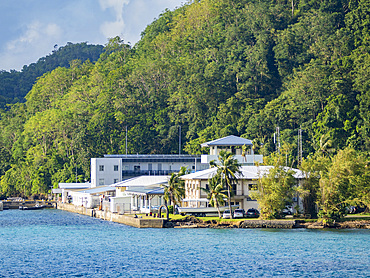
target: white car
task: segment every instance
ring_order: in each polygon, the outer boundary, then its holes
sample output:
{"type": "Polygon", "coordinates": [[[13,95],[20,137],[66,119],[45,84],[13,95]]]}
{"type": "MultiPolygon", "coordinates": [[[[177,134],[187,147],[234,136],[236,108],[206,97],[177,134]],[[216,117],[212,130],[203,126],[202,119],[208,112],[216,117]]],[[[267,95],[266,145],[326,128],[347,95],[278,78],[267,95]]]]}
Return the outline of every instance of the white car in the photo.
{"type": "Polygon", "coordinates": [[[228,209],[224,211],[222,217],[222,218],[226,219],[230,219],[231,218],[230,211],[230,209],[229,211],[228,209]]]}
{"type": "Polygon", "coordinates": [[[244,209],[235,209],[234,214],[234,218],[243,218],[245,217],[245,213],[244,209]]]}

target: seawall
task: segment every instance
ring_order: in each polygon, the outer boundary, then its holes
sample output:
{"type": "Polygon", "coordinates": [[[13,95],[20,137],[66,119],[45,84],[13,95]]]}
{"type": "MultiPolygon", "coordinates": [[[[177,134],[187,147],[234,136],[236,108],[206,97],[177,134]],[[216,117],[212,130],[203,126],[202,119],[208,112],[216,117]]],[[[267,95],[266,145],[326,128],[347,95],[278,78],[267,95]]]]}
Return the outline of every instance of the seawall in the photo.
{"type": "Polygon", "coordinates": [[[57,208],[63,210],[88,216],[123,224],[138,228],[163,228],[165,224],[166,220],[164,219],[151,219],[135,218],[131,216],[126,215],[122,215],[105,211],[102,211],[94,209],[90,209],[83,207],[72,205],[73,204],[58,203],[57,208]]]}

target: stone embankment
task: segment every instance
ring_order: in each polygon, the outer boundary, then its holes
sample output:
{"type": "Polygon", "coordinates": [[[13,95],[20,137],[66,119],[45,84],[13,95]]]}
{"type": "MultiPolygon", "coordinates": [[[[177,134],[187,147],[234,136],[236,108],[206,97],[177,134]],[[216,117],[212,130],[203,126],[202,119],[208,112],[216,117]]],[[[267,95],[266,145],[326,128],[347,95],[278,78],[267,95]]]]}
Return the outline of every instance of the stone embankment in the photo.
{"type": "Polygon", "coordinates": [[[190,216],[180,220],[173,220],[165,224],[165,227],[182,228],[261,228],[284,229],[304,228],[311,229],[336,228],[337,229],[350,229],[354,228],[359,229],[370,229],[370,220],[362,221],[348,221],[334,224],[330,226],[321,224],[320,222],[306,222],[303,220],[261,220],[255,219],[251,220],[231,221],[226,221],[220,222],[213,220],[204,221],[193,216],[190,216]]]}
{"type": "Polygon", "coordinates": [[[305,228],[310,229],[321,229],[325,228],[346,229],[370,229],[370,220],[349,221],[331,224],[331,226],[325,225],[319,222],[306,222],[303,220],[266,220],[252,219],[236,221],[224,221],[220,222],[216,220],[203,220],[192,216],[188,216],[182,219],[176,220],[168,220],[157,218],[134,218],[133,215],[121,215],[116,213],[112,213],[95,209],[89,209],[84,207],[76,206],[69,204],[58,203],[57,208],[63,210],[98,218],[104,220],[111,221],[139,228],[216,228],[220,229],[227,228],[260,228],[283,229],[305,228]]]}

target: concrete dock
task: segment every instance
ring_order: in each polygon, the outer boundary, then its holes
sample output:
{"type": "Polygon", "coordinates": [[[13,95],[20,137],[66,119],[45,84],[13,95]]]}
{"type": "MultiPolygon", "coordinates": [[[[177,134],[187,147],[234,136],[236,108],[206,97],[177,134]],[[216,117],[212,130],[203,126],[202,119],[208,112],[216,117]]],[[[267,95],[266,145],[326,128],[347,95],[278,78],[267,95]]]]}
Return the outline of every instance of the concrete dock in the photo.
{"type": "Polygon", "coordinates": [[[127,225],[138,228],[164,228],[166,221],[165,219],[161,218],[145,219],[147,218],[135,218],[131,215],[122,215],[115,213],[110,212],[96,209],[89,209],[84,207],[76,206],[72,204],[58,203],[56,208],[59,209],[88,216],[110,221],[127,225]]]}

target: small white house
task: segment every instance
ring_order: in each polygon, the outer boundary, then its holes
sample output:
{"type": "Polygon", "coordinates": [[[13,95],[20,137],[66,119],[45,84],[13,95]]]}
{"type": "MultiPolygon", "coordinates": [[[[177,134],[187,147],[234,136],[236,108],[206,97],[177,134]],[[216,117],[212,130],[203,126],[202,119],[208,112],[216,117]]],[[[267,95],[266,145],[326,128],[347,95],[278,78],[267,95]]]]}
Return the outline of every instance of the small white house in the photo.
{"type": "Polygon", "coordinates": [[[99,186],[101,187],[97,187],[84,189],[68,192],[71,197],[71,203],[77,206],[82,206],[88,208],[95,208],[100,206],[101,204],[103,207],[103,202],[108,201],[109,203],[109,197],[114,197],[115,195],[115,188],[113,188],[109,186],[99,186]]]}
{"type": "Polygon", "coordinates": [[[130,211],[133,212],[147,213],[154,212],[158,209],[158,207],[164,204],[163,196],[164,194],[164,188],[160,185],[167,183],[170,177],[166,175],[162,176],[142,176],[129,179],[112,185],[116,188],[116,197],[111,198],[111,211],[121,213],[130,211]]]}

